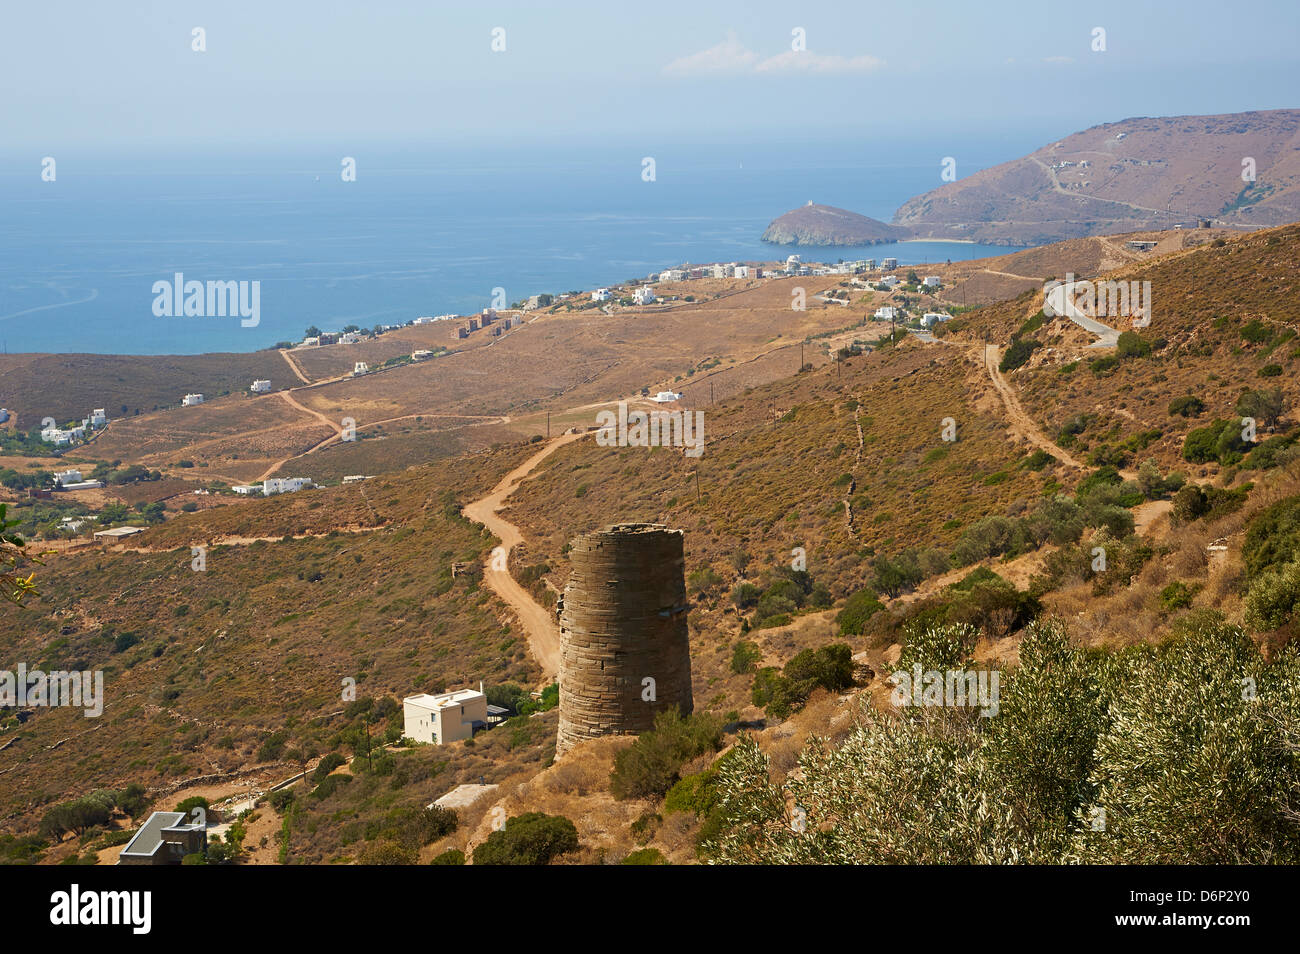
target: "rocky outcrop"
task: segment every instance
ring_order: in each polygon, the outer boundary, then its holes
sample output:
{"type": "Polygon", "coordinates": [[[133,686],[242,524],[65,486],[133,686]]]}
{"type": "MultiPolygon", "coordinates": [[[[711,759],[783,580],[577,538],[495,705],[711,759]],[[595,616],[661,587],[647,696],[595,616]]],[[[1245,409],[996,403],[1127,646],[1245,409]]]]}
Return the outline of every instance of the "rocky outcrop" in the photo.
{"type": "Polygon", "coordinates": [[[850,211],[809,202],[804,206],[786,213],[772,222],[762,236],[763,241],[784,245],[807,246],[862,246],[897,241],[910,237],[910,231],[850,211]]]}

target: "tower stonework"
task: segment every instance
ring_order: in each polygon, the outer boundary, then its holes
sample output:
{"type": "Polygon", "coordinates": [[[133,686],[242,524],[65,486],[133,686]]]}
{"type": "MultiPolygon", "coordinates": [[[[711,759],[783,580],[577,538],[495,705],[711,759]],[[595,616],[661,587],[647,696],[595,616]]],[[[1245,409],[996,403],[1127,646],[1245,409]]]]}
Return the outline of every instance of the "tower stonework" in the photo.
{"type": "Polygon", "coordinates": [[[617,524],[577,537],[570,546],[571,574],[560,602],[561,649],[558,754],[580,741],[606,735],[637,733],[651,729],[656,714],[675,706],[685,715],[693,710],[682,531],[651,524],[617,524]]]}

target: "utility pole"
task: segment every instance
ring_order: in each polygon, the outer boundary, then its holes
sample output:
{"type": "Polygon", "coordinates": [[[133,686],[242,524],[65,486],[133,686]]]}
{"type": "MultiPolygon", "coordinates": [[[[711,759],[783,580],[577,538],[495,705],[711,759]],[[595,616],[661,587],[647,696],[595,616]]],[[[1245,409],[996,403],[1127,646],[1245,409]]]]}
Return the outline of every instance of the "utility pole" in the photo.
{"type": "Polygon", "coordinates": [[[698,467],[695,471],[695,479],[697,490],[697,503],[702,502],[702,497],[700,487],[699,476],[699,472],[698,467]]]}
{"type": "Polygon", "coordinates": [[[549,440],[551,436],[550,411],[547,411],[547,439],[549,440]]]}
{"type": "Polygon", "coordinates": [[[710,380],[710,405],[714,405],[714,383],[710,380]]]}
{"type": "Polygon", "coordinates": [[[799,370],[801,373],[804,368],[805,364],[804,357],[804,342],[801,341],[800,345],[801,353],[800,367],[799,370]]]}

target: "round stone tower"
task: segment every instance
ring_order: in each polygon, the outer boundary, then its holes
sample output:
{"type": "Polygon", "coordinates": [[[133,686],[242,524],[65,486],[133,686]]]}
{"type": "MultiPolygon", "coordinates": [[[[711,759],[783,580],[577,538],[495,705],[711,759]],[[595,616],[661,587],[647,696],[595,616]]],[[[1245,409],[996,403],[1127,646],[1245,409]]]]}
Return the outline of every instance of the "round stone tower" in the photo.
{"type": "Polygon", "coordinates": [[[638,733],[652,728],[655,714],[675,706],[685,715],[693,710],[682,531],[651,524],[618,524],[576,538],[570,546],[571,575],[559,603],[561,633],[560,692],[557,754],[579,741],[611,734],[638,733]]]}

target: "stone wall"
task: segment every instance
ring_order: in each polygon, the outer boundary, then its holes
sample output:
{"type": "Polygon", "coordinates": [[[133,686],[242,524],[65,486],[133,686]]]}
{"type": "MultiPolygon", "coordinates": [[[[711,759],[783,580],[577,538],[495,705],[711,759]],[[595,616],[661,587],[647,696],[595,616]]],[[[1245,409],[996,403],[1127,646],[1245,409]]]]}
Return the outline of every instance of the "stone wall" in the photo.
{"type": "Polygon", "coordinates": [[[560,697],[557,754],[585,739],[612,734],[638,733],[651,728],[658,713],[676,705],[684,715],[693,710],[682,532],[651,524],[612,525],[574,539],[570,547],[571,575],[559,605],[561,632],[560,697]],[[647,678],[654,680],[654,700],[648,700],[647,678]]]}

